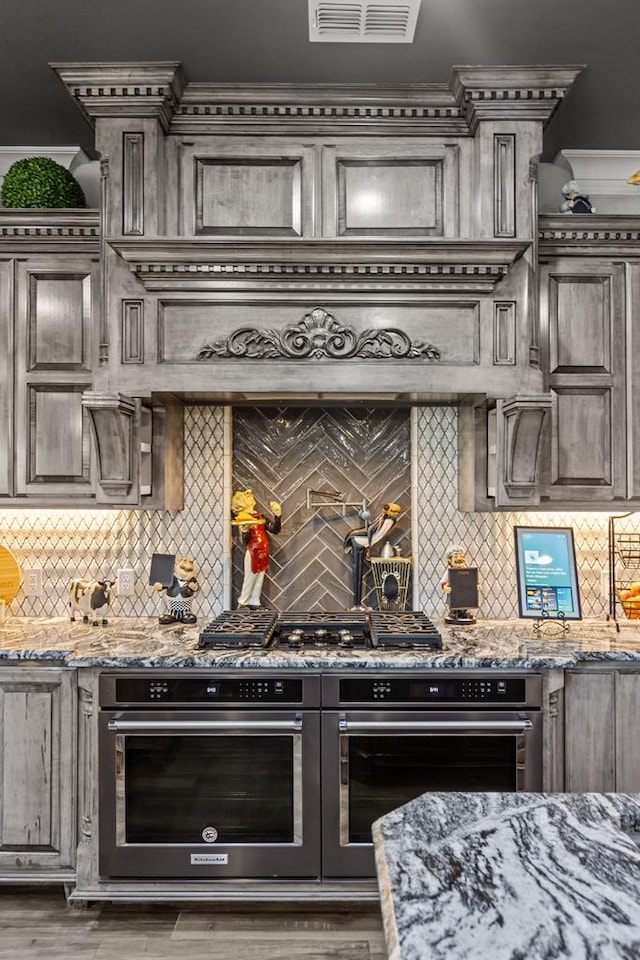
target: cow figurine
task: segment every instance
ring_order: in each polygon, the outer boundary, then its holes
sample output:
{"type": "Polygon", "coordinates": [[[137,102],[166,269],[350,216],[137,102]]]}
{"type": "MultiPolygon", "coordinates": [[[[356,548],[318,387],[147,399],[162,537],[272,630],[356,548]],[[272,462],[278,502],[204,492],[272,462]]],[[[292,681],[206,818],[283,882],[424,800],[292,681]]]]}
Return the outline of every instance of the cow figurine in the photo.
{"type": "MultiPolygon", "coordinates": [[[[109,606],[111,595],[111,588],[115,585],[115,580],[106,580],[102,581],[82,579],[78,578],[72,580],[69,586],[69,605],[71,621],[75,621],[75,614],[76,610],[83,614],[83,623],[88,623],[90,614],[92,625],[98,625],[98,611],[105,610],[109,606]]],[[[106,625],[108,622],[103,613],[101,620],[102,625],[106,625]]]]}

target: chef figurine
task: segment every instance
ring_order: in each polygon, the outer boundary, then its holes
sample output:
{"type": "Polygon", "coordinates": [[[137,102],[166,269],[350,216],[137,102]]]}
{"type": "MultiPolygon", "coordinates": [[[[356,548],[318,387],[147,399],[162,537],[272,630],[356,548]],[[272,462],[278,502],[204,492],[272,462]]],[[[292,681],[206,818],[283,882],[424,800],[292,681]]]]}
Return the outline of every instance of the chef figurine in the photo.
{"type": "Polygon", "coordinates": [[[563,200],[560,205],[560,212],[564,213],[583,214],[595,213],[596,209],[591,202],[588,196],[581,193],[578,182],[574,180],[566,182],[562,188],[563,200]]]}
{"type": "Polygon", "coordinates": [[[268,533],[278,534],[281,529],[281,505],[275,501],[270,502],[273,519],[267,518],[256,510],[256,500],[251,489],[236,491],[231,500],[231,508],[234,518],[231,525],[239,528],[245,548],[244,563],[244,576],[241,591],[237,602],[238,608],[246,607],[253,611],[260,608],[262,588],[270,557],[268,533]]]}
{"type": "Polygon", "coordinates": [[[476,623],[475,617],[466,608],[457,604],[459,599],[454,593],[463,595],[467,606],[477,608],[479,604],[478,599],[478,587],[477,568],[467,566],[465,550],[462,546],[454,545],[447,550],[448,578],[441,581],[441,587],[448,596],[449,606],[449,611],[444,619],[446,623],[467,625],[476,623]],[[455,587],[452,581],[456,580],[455,587]],[[456,605],[452,607],[453,601],[456,605]]]}
{"type": "Polygon", "coordinates": [[[383,504],[382,513],[370,523],[366,523],[363,527],[351,530],[346,536],[344,542],[345,552],[352,552],[352,589],[353,593],[352,610],[364,609],[362,602],[363,570],[363,562],[368,553],[370,547],[387,537],[395,525],[402,510],[401,504],[394,502],[383,504]]]}
{"type": "Polygon", "coordinates": [[[168,598],[169,611],[159,617],[159,624],[164,625],[179,622],[186,624],[194,624],[197,620],[196,616],[191,612],[192,597],[201,588],[195,576],[195,565],[193,559],[185,556],[177,557],[175,562],[173,579],[168,587],[159,582],[152,584],[157,591],[165,590],[168,598]]]}

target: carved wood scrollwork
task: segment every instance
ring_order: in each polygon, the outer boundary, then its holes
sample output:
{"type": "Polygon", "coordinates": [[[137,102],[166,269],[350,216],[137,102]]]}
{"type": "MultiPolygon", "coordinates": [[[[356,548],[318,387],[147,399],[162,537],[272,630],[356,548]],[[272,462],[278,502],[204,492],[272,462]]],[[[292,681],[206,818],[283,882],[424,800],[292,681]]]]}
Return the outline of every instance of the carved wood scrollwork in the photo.
{"type": "Polygon", "coordinates": [[[289,325],[280,330],[245,327],[237,329],[228,337],[204,345],[196,356],[196,360],[205,361],[221,358],[306,360],[311,359],[411,359],[420,358],[436,361],[440,359],[440,351],[434,346],[411,338],[403,331],[397,328],[369,329],[359,332],[350,326],[339,322],[320,306],[307,313],[299,323],[289,325]]]}

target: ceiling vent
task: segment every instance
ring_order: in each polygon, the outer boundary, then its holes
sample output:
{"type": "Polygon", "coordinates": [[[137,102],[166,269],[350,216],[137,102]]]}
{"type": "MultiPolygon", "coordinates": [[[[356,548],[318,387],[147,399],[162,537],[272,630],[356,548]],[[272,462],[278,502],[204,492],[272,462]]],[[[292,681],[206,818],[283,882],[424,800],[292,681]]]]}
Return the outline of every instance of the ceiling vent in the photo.
{"type": "Polygon", "coordinates": [[[409,43],[413,42],[421,0],[308,0],[310,42],[388,43],[409,43]]]}

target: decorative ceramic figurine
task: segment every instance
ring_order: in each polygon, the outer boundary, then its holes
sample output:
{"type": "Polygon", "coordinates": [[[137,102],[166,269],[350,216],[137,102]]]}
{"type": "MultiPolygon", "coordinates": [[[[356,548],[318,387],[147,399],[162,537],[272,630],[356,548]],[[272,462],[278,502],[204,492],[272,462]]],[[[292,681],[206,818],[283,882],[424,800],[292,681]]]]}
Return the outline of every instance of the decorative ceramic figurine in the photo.
{"type": "Polygon", "coordinates": [[[191,610],[193,595],[201,588],[195,576],[195,565],[193,559],[185,556],[176,558],[173,579],[169,585],[164,585],[157,581],[153,585],[157,591],[165,590],[168,598],[169,611],[159,617],[159,624],[164,625],[179,622],[187,624],[194,624],[198,620],[191,610]]]}
{"type": "Polygon", "coordinates": [[[596,208],[591,203],[588,197],[580,193],[579,185],[576,180],[571,180],[562,187],[562,193],[564,198],[560,205],[560,212],[567,213],[581,214],[596,213],[596,208]]]}
{"type": "Polygon", "coordinates": [[[344,550],[352,554],[352,609],[363,609],[362,598],[363,564],[368,551],[372,546],[387,536],[396,524],[402,509],[400,504],[394,502],[383,505],[381,514],[370,523],[367,523],[362,527],[351,530],[344,539],[344,550]]]}
{"type": "MultiPolygon", "coordinates": [[[[68,588],[69,600],[70,620],[75,622],[75,612],[78,611],[82,614],[84,623],[88,623],[90,614],[92,625],[97,625],[99,611],[105,611],[109,607],[111,596],[111,588],[115,585],[115,580],[107,580],[101,581],[76,578],[71,581],[68,588]]],[[[101,624],[106,626],[108,622],[103,612],[101,618],[101,624]]]]}
{"type": "Polygon", "coordinates": [[[477,608],[479,604],[478,597],[478,573],[477,568],[468,566],[464,547],[455,545],[450,547],[447,552],[448,572],[447,578],[441,581],[441,587],[448,596],[449,613],[443,617],[446,623],[468,625],[476,622],[475,617],[469,612],[468,607],[477,608]]]}
{"type": "Polygon", "coordinates": [[[247,607],[255,611],[260,608],[261,593],[270,557],[268,533],[278,534],[281,529],[281,506],[276,500],[269,503],[274,519],[267,518],[256,510],[256,501],[251,488],[235,492],[231,500],[231,508],[234,518],[231,522],[233,526],[238,527],[245,547],[244,566],[244,577],[240,594],[238,598],[238,608],[247,607]]]}

